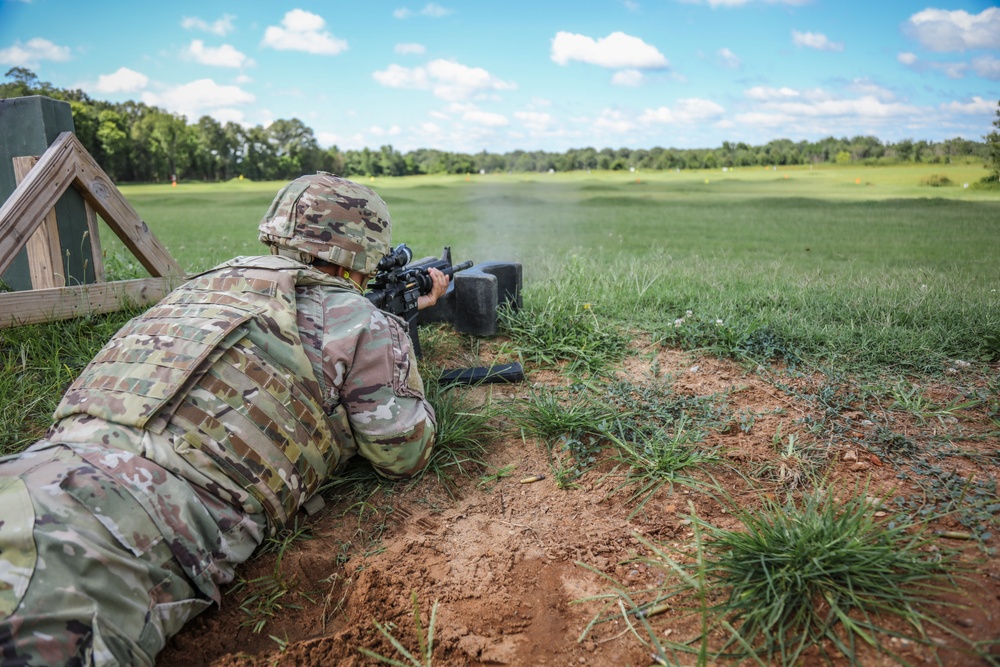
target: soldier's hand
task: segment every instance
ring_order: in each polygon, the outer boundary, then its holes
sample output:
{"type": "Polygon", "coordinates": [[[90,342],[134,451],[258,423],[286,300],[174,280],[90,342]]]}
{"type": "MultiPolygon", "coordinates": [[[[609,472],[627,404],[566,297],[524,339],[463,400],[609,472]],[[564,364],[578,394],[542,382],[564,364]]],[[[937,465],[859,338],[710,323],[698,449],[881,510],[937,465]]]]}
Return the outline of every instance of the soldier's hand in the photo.
{"type": "Polygon", "coordinates": [[[450,278],[442,273],[441,271],[435,268],[429,268],[428,273],[432,281],[432,286],[431,290],[428,294],[418,297],[417,305],[419,310],[423,310],[436,304],[438,299],[443,296],[447,289],[450,282],[450,278]]]}

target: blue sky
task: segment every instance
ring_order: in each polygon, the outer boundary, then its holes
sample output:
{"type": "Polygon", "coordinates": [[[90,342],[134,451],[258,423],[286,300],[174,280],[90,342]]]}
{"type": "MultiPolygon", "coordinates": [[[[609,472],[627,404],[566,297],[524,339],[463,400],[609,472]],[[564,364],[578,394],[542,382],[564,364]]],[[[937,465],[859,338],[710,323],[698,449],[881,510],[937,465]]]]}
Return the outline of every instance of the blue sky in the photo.
{"type": "Polygon", "coordinates": [[[563,150],[576,147],[718,147],[724,140],[760,144],[776,138],[816,140],[828,136],[874,135],[886,141],[963,137],[979,140],[990,131],[1000,97],[1000,6],[973,0],[564,0],[337,2],[214,1],[111,2],[107,0],[0,0],[0,74],[17,65],[60,87],[80,87],[97,100],[138,100],[186,115],[192,123],[202,115],[252,125],[296,117],[313,129],[321,145],[352,149],[390,144],[403,151],[424,147],[455,151],[563,150]]]}

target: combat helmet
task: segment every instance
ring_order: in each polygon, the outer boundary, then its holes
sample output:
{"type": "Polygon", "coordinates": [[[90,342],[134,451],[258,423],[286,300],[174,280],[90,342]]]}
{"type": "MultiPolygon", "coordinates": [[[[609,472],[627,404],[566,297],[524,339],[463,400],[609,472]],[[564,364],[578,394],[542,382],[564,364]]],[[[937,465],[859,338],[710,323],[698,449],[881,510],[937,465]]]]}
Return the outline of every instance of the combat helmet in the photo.
{"type": "Polygon", "coordinates": [[[271,247],[272,253],[293,257],[309,264],[318,259],[372,276],[380,259],[389,252],[391,240],[391,219],[385,202],[370,188],[326,172],[296,178],[279,192],[259,225],[259,240],[271,247]]]}

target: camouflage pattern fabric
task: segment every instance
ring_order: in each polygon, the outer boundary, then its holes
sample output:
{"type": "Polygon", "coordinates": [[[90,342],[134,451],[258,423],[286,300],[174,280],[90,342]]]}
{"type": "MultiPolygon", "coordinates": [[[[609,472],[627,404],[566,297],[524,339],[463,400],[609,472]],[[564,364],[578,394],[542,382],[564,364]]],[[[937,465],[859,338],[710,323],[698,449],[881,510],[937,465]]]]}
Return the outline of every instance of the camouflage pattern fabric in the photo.
{"type": "Polygon", "coordinates": [[[378,471],[395,479],[410,476],[426,465],[434,435],[434,414],[426,400],[403,323],[376,310],[348,281],[330,277],[283,257],[238,258],[194,279],[118,333],[68,391],[48,436],[22,454],[0,461],[0,665],[150,664],[167,639],[207,606],[221,599],[219,587],[232,580],[234,567],[248,558],[265,534],[289,519],[332,471],[357,452],[371,460],[378,471]]]}
{"type": "Polygon", "coordinates": [[[390,251],[391,219],[385,202],[370,188],[325,172],[313,175],[300,177],[283,188],[275,198],[259,225],[259,240],[272,246],[274,252],[306,261],[313,257],[368,275],[374,275],[378,262],[390,251]]]}

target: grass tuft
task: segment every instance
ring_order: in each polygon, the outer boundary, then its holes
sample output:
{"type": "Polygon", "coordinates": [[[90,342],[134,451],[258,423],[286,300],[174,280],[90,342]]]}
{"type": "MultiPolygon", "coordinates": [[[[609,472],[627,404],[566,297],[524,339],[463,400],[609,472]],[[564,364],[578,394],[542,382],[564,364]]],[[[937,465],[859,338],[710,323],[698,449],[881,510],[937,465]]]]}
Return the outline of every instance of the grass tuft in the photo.
{"type": "Polygon", "coordinates": [[[932,606],[942,604],[941,595],[955,591],[955,578],[969,573],[971,567],[959,560],[958,552],[938,547],[925,521],[888,521],[875,518],[876,507],[864,491],[846,499],[838,499],[828,490],[809,493],[799,502],[763,499],[761,508],[750,510],[731,502],[740,530],[719,528],[691,513],[690,518],[698,536],[696,554],[641,540],[651,554],[642,560],[666,573],[669,583],[640,603],[632,597],[631,616],[646,616],[649,610],[665,603],[688,608],[702,617],[701,635],[685,645],[656,640],[660,660],[666,660],[665,646],[680,652],[701,652],[701,658],[784,664],[832,660],[839,655],[858,665],[863,645],[902,661],[884,639],[894,637],[934,646],[929,630],[963,641],[961,635],[933,613],[932,606]]]}

